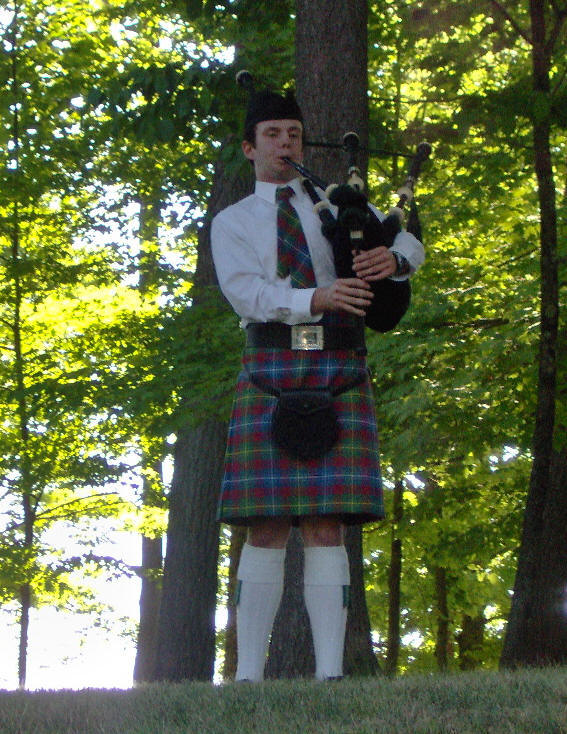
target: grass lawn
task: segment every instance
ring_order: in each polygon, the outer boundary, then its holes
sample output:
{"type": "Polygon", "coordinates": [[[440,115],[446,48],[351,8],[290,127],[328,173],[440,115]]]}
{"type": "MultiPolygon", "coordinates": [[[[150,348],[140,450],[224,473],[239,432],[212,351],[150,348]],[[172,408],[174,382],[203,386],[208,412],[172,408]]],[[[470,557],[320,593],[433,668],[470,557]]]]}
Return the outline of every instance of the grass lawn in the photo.
{"type": "Polygon", "coordinates": [[[102,690],[19,692],[0,692],[0,734],[335,734],[409,733],[414,734],[522,733],[567,734],[567,669],[540,669],[510,673],[486,672],[447,675],[409,676],[393,680],[380,677],[318,683],[310,680],[268,681],[262,684],[228,684],[220,686],[198,683],[145,685],[128,691],[102,690]]]}

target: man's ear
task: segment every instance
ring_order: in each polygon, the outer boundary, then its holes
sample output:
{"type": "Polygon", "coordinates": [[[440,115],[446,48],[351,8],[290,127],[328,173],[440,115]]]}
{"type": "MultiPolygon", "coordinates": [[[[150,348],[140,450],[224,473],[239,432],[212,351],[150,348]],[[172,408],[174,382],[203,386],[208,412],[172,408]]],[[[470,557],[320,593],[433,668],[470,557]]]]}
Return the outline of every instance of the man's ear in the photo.
{"type": "Polygon", "coordinates": [[[255,147],[251,142],[247,140],[243,140],[241,145],[243,153],[244,153],[245,157],[251,161],[254,161],[255,155],[255,147]]]}

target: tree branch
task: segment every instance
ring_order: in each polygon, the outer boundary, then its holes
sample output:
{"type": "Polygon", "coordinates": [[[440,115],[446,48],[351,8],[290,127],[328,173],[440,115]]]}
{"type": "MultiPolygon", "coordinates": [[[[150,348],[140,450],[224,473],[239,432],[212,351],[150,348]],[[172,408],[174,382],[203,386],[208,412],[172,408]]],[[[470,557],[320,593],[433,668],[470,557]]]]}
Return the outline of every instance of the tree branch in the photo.
{"type": "Polygon", "coordinates": [[[548,58],[550,58],[567,16],[567,6],[563,8],[557,8],[555,3],[553,3],[554,10],[556,15],[555,22],[552,28],[548,39],[545,45],[545,52],[548,58]]]}
{"type": "Polygon", "coordinates": [[[565,79],[567,75],[567,66],[559,76],[551,91],[551,96],[554,97],[555,95],[559,90],[565,79]]]}
{"type": "Polygon", "coordinates": [[[79,505],[101,498],[105,498],[114,497],[119,498],[118,501],[113,502],[113,505],[121,503],[129,504],[122,500],[117,492],[109,492],[107,493],[99,493],[80,498],[76,498],[44,510],[36,515],[36,519],[49,519],[66,517],[77,512],[75,511],[72,513],[65,513],[61,515],[58,514],[61,509],[75,505],[79,505]]]}
{"type": "Polygon", "coordinates": [[[451,328],[455,327],[476,329],[480,328],[484,329],[493,328],[497,326],[505,325],[510,323],[510,319],[504,318],[495,318],[491,319],[479,319],[469,322],[447,321],[438,323],[434,325],[434,328],[451,328]]]}
{"type": "Polygon", "coordinates": [[[518,254],[519,255],[513,256],[501,262],[501,267],[505,267],[511,263],[516,262],[532,255],[539,252],[539,247],[535,247],[518,254]]]}
{"type": "Polygon", "coordinates": [[[555,13],[559,16],[567,14],[567,5],[566,5],[562,7],[557,3],[557,0],[550,0],[551,5],[555,13]]]}
{"type": "Polygon", "coordinates": [[[13,330],[14,328],[14,327],[13,323],[4,318],[0,318],[0,323],[2,323],[10,329],[13,330]]]}
{"type": "MultiPolygon", "coordinates": [[[[35,515],[35,520],[62,519],[72,517],[84,511],[84,506],[73,509],[73,506],[79,505],[101,498],[107,498],[114,497],[118,498],[110,506],[114,506],[122,504],[130,504],[122,499],[117,492],[109,492],[107,493],[99,493],[80,498],[76,498],[47,509],[35,515]],[[72,508],[63,512],[59,513],[64,508],[72,508]]],[[[20,522],[12,524],[5,529],[2,533],[8,533],[24,526],[24,522],[20,522]]]]}
{"type": "Polygon", "coordinates": [[[531,45],[534,45],[530,34],[521,27],[520,25],[506,9],[498,0],[490,0],[490,3],[496,11],[502,15],[512,26],[517,33],[525,40],[531,45]]]}

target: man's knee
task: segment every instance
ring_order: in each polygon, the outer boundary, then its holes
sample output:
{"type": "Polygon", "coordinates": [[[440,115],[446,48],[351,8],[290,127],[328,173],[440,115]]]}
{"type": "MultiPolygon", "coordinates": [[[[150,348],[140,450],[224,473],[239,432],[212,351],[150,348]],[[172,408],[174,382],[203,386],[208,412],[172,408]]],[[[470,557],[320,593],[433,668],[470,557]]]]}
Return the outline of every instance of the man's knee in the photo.
{"type": "Polygon", "coordinates": [[[248,543],[253,546],[267,548],[285,548],[290,533],[291,523],[287,518],[273,518],[275,519],[259,520],[250,525],[248,531],[248,543]]]}
{"type": "Polygon", "coordinates": [[[305,545],[308,546],[333,546],[342,545],[343,541],[343,534],[342,525],[338,519],[316,517],[318,518],[307,518],[301,522],[301,529],[305,545]]]}

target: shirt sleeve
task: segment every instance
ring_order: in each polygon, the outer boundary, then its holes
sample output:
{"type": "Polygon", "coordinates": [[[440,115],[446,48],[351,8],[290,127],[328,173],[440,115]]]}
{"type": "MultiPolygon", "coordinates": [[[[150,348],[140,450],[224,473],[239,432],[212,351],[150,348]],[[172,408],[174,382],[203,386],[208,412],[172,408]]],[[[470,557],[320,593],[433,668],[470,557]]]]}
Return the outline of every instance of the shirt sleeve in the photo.
{"type": "MultiPolygon", "coordinates": [[[[401,230],[396,236],[393,244],[391,250],[405,257],[410,266],[410,270],[409,274],[397,277],[392,276],[390,280],[405,280],[416,272],[423,263],[425,259],[425,251],[422,243],[413,235],[405,230],[401,230]]],[[[372,209],[382,222],[386,216],[372,205],[370,205],[372,209]]]]}
{"type": "Polygon", "coordinates": [[[391,249],[406,258],[410,266],[410,272],[407,276],[392,277],[393,280],[401,280],[405,279],[414,273],[423,263],[425,259],[425,253],[423,244],[413,235],[403,230],[397,234],[391,249]]]}
{"type": "Polygon", "coordinates": [[[278,321],[290,324],[315,322],[321,320],[321,314],[313,316],[310,310],[314,288],[299,289],[290,287],[289,278],[281,279],[274,275],[272,280],[267,273],[266,264],[261,261],[258,253],[250,244],[236,222],[230,221],[222,213],[213,219],[211,231],[211,242],[213,258],[221,290],[235,311],[245,323],[252,321],[261,322],[278,321]]]}

